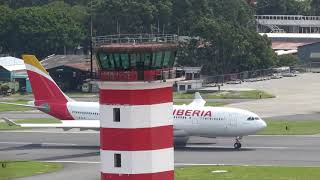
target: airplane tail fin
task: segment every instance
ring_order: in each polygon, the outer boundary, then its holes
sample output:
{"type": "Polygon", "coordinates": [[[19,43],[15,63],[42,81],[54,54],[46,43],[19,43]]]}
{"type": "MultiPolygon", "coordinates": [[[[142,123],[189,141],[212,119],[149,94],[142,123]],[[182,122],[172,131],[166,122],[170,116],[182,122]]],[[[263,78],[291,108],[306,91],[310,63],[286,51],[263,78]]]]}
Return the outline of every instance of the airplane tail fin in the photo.
{"type": "Polygon", "coordinates": [[[35,101],[35,102],[39,101],[52,102],[65,103],[69,101],[74,101],[64,94],[46,70],[40,63],[37,58],[33,55],[23,55],[22,57],[24,61],[27,71],[32,89],[34,95],[35,101]]]}
{"type": "Polygon", "coordinates": [[[201,96],[199,92],[196,92],[194,96],[194,100],[189,104],[189,106],[200,107],[204,106],[206,102],[201,96]]]}
{"type": "Polygon", "coordinates": [[[203,99],[199,92],[195,92],[194,99],[201,99],[202,100],[203,99]]]}

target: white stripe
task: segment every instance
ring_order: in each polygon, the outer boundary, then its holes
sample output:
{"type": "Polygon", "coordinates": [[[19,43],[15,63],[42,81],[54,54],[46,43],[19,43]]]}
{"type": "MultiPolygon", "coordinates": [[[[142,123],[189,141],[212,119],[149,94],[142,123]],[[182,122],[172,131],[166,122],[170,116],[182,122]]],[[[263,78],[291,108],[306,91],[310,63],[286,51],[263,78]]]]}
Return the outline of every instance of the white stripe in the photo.
{"type": "MultiPolygon", "coordinates": [[[[192,166],[236,166],[245,167],[243,166],[249,167],[247,166],[256,167],[287,167],[298,167],[294,165],[285,165],[265,164],[240,164],[242,163],[226,164],[222,163],[222,164],[217,163],[215,164],[210,163],[206,164],[202,163],[175,163],[176,168],[177,167],[192,166]]],[[[311,165],[303,166],[299,165],[299,167],[320,167],[316,165],[311,165]]]]}
{"type": "MultiPolygon", "coordinates": [[[[261,146],[262,147],[252,146],[250,147],[248,146],[241,148],[244,149],[289,149],[289,147],[271,147],[265,146],[267,147],[261,146]]],[[[185,147],[190,148],[229,148],[232,146],[211,146],[195,145],[188,145],[185,147]]]]}
{"type": "Polygon", "coordinates": [[[136,90],[153,89],[169,87],[172,87],[173,83],[174,82],[165,81],[167,82],[159,81],[155,81],[147,82],[142,81],[126,82],[122,82],[104,81],[100,81],[99,84],[99,88],[102,90],[136,90]]]}
{"type": "Polygon", "coordinates": [[[170,103],[157,104],[153,105],[126,106],[106,105],[100,105],[101,119],[101,127],[116,128],[140,128],[157,127],[162,126],[173,125],[172,112],[173,105],[171,101],[170,103]],[[120,108],[120,122],[113,122],[113,108],[120,108]]]}
{"type": "Polygon", "coordinates": [[[0,142],[0,144],[7,144],[20,145],[32,144],[32,142],[0,142]]]}
{"type": "Polygon", "coordinates": [[[52,143],[48,142],[40,143],[24,142],[0,142],[0,144],[16,145],[23,145],[36,144],[40,144],[42,146],[79,146],[81,145],[66,143],[52,143]]]}
{"type": "Polygon", "coordinates": [[[52,161],[43,161],[41,162],[56,163],[66,163],[81,164],[100,164],[100,162],[94,161],[63,161],[56,160],[52,161]]]}
{"type": "Polygon", "coordinates": [[[312,135],[249,135],[247,136],[256,137],[312,137],[319,138],[320,136],[320,134],[316,134],[312,135]]]}
{"type": "Polygon", "coordinates": [[[43,72],[43,71],[32,65],[26,63],[26,69],[30,71],[34,71],[33,72],[45,77],[53,82],[55,81],[48,75],[48,74],[43,72]]]}
{"type": "Polygon", "coordinates": [[[45,142],[40,144],[43,146],[79,146],[77,144],[63,143],[53,143],[45,142]]]}
{"type": "Polygon", "coordinates": [[[172,171],[174,168],[174,155],[173,148],[166,149],[155,150],[145,151],[110,151],[100,150],[101,162],[101,170],[103,173],[120,174],[135,174],[154,173],[168,171],[172,171]],[[117,153],[121,154],[121,167],[119,168],[114,167],[114,154],[117,153]]]}

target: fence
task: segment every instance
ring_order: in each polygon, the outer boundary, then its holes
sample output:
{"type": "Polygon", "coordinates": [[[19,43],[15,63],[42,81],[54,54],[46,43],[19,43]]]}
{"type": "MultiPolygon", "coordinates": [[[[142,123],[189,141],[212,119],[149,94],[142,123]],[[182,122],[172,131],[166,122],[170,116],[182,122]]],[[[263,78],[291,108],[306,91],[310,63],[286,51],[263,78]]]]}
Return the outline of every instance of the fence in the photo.
{"type": "MultiPolygon", "coordinates": [[[[276,75],[280,75],[286,73],[295,72],[299,71],[300,72],[315,72],[315,68],[313,64],[303,64],[305,65],[293,66],[295,67],[279,68],[273,68],[265,69],[250,71],[246,71],[238,73],[225,74],[221,75],[209,76],[204,77],[204,84],[210,85],[211,84],[216,85],[214,84],[233,83],[240,83],[245,81],[249,82],[254,81],[266,80],[275,77],[276,75]]],[[[320,64],[319,62],[318,70],[320,73],[320,64]]]]}

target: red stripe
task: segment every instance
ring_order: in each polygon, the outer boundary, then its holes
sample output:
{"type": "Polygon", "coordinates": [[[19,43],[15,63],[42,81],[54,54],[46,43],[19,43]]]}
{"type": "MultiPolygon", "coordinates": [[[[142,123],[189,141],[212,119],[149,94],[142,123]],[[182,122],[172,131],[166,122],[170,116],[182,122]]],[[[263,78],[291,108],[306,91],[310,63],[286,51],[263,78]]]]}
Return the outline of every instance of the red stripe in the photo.
{"type": "Polygon", "coordinates": [[[60,90],[60,88],[53,82],[40,74],[37,73],[29,70],[27,70],[28,75],[30,80],[31,85],[35,100],[36,101],[45,100],[49,101],[48,100],[61,103],[65,103],[68,102],[67,100],[60,90]]]}
{"type": "Polygon", "coordinates": [[[32,71],[28,70],[27,70],[35,100],[35,105],[40,106],[49,106],[48,109],[39,109],[42,111],[49,114],[54,117],[59,119],[68,120],[72,120],[74,119],[71,115],[67,108],[67,104],[66,103],[68,102],[66,98],[57,85],[53,82],[42,75],[32,71]]]}
{"type": "Polygon", "coordinates": [[[123,129],[125,128],[101,128],[100,131],[101,149],[106,150],[114,150],[131,151],[146,150],[150,150],[163,149],[173,147],[173,125],[168,125],[170,126],[165,126],[149,128],[123,129]]]}
{"type": "Polygon", "coordinates": [[[172,87],[167,87],[163,88],[152,89],[134,90],[117,90],[101,89],[100,92],[100,104],[116,104],[137,105],[143,105],[158,104],[163,103],[172,102],[172,87]]]}
{"type": "Polygon", "coordinates": [[[167,172],[163,172],[144,174],[117,174],[101,173],[101,180],[173,180],[174,178],[174,171],[165,171],[167,172]]]}

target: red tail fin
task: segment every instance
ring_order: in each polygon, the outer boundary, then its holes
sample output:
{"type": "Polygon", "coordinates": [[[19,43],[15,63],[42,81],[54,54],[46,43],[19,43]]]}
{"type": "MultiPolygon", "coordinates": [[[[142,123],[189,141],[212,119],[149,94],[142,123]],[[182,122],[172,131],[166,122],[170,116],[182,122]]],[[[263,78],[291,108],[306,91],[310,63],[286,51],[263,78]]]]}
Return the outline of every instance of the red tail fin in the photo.
{"type": "Polygon", "coordinates": [[[31,55],[22,55],[23,59],[25,63],[27,71],[31,85],[35,100],[35,102],[49,102],[66,103],[72,100],[64,94],[54,81],[50,76],[48,72],[45,69],[40,63],[35,56],[31,55]]]}

